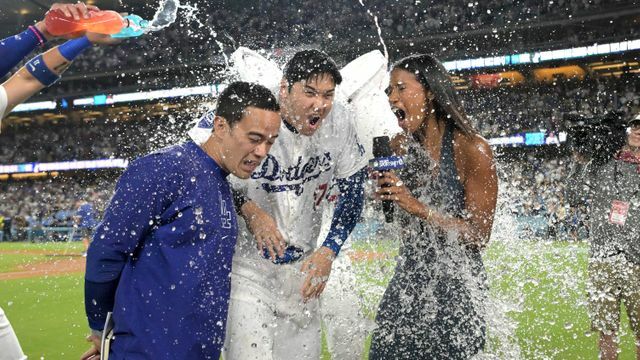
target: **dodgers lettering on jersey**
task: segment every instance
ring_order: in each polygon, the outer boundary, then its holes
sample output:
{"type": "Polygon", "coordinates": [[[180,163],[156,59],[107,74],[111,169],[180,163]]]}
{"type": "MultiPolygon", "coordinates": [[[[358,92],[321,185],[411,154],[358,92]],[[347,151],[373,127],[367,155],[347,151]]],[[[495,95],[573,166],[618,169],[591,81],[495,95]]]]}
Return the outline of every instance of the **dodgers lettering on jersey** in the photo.
{"type": "Polygon", "coordinates": [[[330,152],[326,152],[322,155],[313,156],[307,159],[303,159],[300,155],[294,165],[287,167],[281,166],[277,158],[272,155],[268,155],[261,165],[259,170],[257,170],[252,174],[251,178],[256,180],[265,179],[271,182],[279,183],[286,182],[286,184],[273,184],[265,182],[261,185],[266,192],[271,193],[287,191],[293,191],[297,195],[301,195],[304,190],[304,184],[308,182],[319,178],[324,172],[328,172],[332,167],[332,157],[330,152]]]}

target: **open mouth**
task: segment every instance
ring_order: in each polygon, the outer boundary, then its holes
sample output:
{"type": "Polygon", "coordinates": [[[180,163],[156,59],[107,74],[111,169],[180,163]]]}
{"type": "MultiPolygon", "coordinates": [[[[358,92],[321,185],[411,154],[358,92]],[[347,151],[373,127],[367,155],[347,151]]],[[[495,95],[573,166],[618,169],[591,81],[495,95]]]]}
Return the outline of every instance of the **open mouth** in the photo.
{"type": "Polygon", "coordinates": [[[258,162],[253,160],[245,160],[244,159],[243,164],[247,169],[251,169],[252,172],[258,165],[258,162]]]}
{"type": "Polygon", "coordinates": [[[317,123],[321,120],[320,116],[313,116],[309,118],[309,124],[312,126],[316,126],[317,123]]]}
{"type": "Polygon", "coordinates": [[[392,110],[396,117],[399,121],[404,121],[406,117],[406,114],[404,110],[397,108],[393,108],[392,110]]]}

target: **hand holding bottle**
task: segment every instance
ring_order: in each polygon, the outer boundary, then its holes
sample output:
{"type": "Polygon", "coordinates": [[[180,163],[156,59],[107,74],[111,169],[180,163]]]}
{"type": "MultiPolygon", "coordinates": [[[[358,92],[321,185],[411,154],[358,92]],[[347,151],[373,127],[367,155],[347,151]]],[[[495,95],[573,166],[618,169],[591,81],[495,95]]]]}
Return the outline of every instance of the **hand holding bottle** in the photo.
{"type": "MultiPolygon", "coordinates": [[[[101,11],[98,7],[91,5],[87,5],[81,2],[73,4],[55,3],[51,6],[50,11],[59,11],[66,16],[78,20],[89,17],[89,11],[101,11]]],[[[42,21],[38,22],[35,26],[44,36],[48,41],[57,37],[53,35],[48,31],[44,18],[42,21]]]]}
{"type": "Polygon", "coordinates": [[[135,37],[143,34],[149,23],[136,15],[125,15],[125,17],[115,11],[105,10],[103,11],[89,10],[85,16],[79,18],[67,16],[61,9],[49,11],[45,18],[46,27],[48,32],[55,36],[62,36],[68,38],[72,38],[79,37],[89,32],[108,35],[119,38],[135,37]]]}

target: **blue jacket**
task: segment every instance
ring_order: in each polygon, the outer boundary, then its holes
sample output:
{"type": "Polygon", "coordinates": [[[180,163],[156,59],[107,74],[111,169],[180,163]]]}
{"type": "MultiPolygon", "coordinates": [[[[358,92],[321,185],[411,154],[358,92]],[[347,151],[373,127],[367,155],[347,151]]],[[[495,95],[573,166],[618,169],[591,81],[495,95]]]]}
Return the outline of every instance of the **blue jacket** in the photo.
{"type": "Polygon", "coordinates": [[[229,185],[226,179],[228,175],[194,142],[166,148],[134,161],[119,180],[113,197],[102,221],[97,228],[88,252],[85,282],[85,303],[89,324],[92,329],[102,330],[107,312],[113,311],[115,338],[110,359],[218,359],[224,339],[230,289],[231,262],[237,235],[237,224],[229,185]]]}

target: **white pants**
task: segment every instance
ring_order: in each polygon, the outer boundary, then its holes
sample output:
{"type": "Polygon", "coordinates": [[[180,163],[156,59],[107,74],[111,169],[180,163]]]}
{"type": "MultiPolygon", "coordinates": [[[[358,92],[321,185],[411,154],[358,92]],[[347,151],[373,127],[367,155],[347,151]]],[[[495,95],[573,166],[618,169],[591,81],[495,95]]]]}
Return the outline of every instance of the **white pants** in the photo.
{"type": "Polygon", "coordinates": [[[27,359],[22,350],[15,334],[9,321],[5,315],[1,307],[0,310],[0,360],[22,360],[27,359]]]}
{"type": "Polygon", "coordinates": [[[239,360],[262,359],[268,360],[283,359],[318,359],[321,351],[320,336],[320,323],[317,298],[304,303],[300,291],[305,276],[299,270],[300,262],[288,265],[276,265],[266,260],[241,258],[233,263],[231,294],[223,358],[230,360],[239,360]]]}
{"type": "Polygon", "coordinates": [[[303,304],[300,290],[305,277],[300,271],[301,261],[288,265],[276,265],[261,259],[238,258],[233,264],[231,294],[225,344],[223,355],[225,360],[257,360],[319,359],[321,352],[321,314],[327,328],[327,339],[334,359],[361,359],[366,333],[354,287],[355,281],[348,257],[342,254],[335,260],[329,282],[320,302],[315,298],[303,304]]]}

